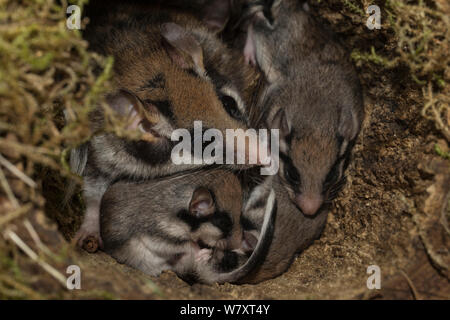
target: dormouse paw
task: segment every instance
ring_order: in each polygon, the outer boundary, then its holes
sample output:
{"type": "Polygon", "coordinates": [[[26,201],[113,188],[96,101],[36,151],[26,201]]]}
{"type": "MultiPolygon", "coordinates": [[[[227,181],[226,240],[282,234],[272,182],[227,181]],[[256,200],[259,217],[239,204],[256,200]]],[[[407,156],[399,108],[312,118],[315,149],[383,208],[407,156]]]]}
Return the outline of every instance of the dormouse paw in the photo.
{"type": "Polygon", "coordinates": [[[243,55],[244,53],[244,58],[246,63],[252,66],[256,66],[256,54],[254,45],[252,39],[248,38],[245,45],[243,55]]]}
{"type": "Polygon", "coordinates": [[[210,249],[200,249],[195,255],[195,261],[198,262],[202,263],[206,263],[211,259],[212,255],[212,250],[210,249]]]}
{"type": "Polygon", "coordinates": [[[221,239],[216,242],[215,247],[220,250],[224,250],[227,249],[228,245],[228,243],[227,239],[221,239]]]}
{"type": "Polygon", "coordinates": [[[76,234],[73,240],[74,243],[85,250],[90,253],[95,253],[99,248],[103,248],[103,242],[101,238],[99,228],[88,228],[82,225],[80,229],[76,234]]]}

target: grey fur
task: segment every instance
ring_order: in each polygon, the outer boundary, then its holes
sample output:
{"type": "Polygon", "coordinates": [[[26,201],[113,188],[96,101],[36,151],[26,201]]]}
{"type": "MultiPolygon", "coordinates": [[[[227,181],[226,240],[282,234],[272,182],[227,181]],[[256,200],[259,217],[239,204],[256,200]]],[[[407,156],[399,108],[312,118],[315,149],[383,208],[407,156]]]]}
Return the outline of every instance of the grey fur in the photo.
{"type": "MultiPolygon", "coordinates": [[[[84,144],[70,151],[70,166],[72,173],[77,175],[82,176],[86,167],[88,156],[88,148],[87,144],[84,144]]],[[[76,185],[76,181],[70,180],[65,191],[63,202],[63,206],[66,206],[75,192],[76,185]]]]}
{"type": "Polygon", "coordinates": [[[238,242],[230,240],[237,235],[242,235],[242,228],[236,229],[240,224],[240,216],[242,208],[242,194],[239,180],[232,173],[222,170],[200,171],[193,174],[183,174],[162,180],[137,183],[121,182],[112,185],[104,195],[101,210],[101,229],[106,251],[120,262],[130,265],[148,274],[156,276],[165,270],[172,270],[182,277],[195,273],[197,281],[209,283],[236,281],[251,271],[264,253],[265,247],[269,245],[273,228],[274,214],[272,209],[274,204],[273,198],[261,211],[260,218],[266,222],[261,231],[262,235],[251,257],[247,261],[240,247],[243,241],[242,236],[238,242]],[[215,215],[227,211],[233,218],[233,232],[225,238],[221,229],[207,221],[202,222],[197,229],[190,229],[188,224],[180,219],[180,212],[186,211],[194,191],[200,187],[207,187],[215,195],[216,209],[215,215]],[[218,265],[223,249],[236,252],[240,258],[237,268],[230,272],[221,272],[218,265]],[[200,249],[198,245],[199,241],[208,245],[211,249],[200,249]],[[176,255],[178,260],[173,262],[176,255]]]}
{"type": "Polygon", "coordinates": [[[275,1],[269,12],[273,19],[272,24],[262,11],[253,14],[249,28],[245,53],[250,61],[255,59],[266,77],[268,86],[259,103],[260,121],[266,121],[270,127],[280,127],[283,140],[280,144],[281,155],[290,162],[281,161],[280,170],[281,183],[285,185],[292,201],[298,204],[304,212],[312,215],[316,213],[322,204],[333,200],[343,183],[344,172],[364,117],[364,107],[361,86],[348,53],[332,33],[316,22],[310,14],[304,10],[303,1],[287,0],[275,1]],[[286,172],[293,172],[292,176],[298,175],[299,181],[291,182],[286,172]]]}
{"type": "Polygon", "coordinates": [[[325,225],[327,216],[327,211],[323,210],[313,217],[307,217],[300,212],[294,204],[290,201],[285,189],[281,184],[279,176],[267,177],[260,185],[258,185],[252,190],[245,210],[242,216],[248,219],[260,229],[264,219],[260,210],[251,210],[251,206],[262,200],[267,199],[271,192],[275,191],[276,199],[277,215],[275,221],[273,237],[267,253],[263,262],[248,275],[239,281],[243,283],[256,283],[276,277],[286,271],[299,253],[312,243],[313,240],[319,237],[325,225]]]}
{"type": "MultiPolygon", "coordinates": [[[[141,7],[122,5],[117,12],[112,11],[104,16],[93,19],[86,32],[92,48],[103,54],[113,55],[115,59],[115,85],[109,97],[110,106],[120,112],[128,112],[128,106],[123,106],[124,97],[120,97],[121,92],[127,92],[137,96],[140,103],[150,96],[155,95],[164,102],[178,107],[172,111],[167,105],[159,107],[158,124],[152,127],[159,135],[157,141],[151,143],[151,149],[146,149],[136,142],[130,142],[110,134],[100,134],[91,139],[86,148],[74,152],[72,162],[75,170],[81,169],[84,179],[83,195],[87,208],[82,225],[75,239],[81,247],[85,239],[92,235],[102,244],[99,232],[99,207],[103,194],[111,183],[118,180],[139,180],[165,176],[197,168],[201,165],[174,165],[170,159],[170,152],[173,144],[170,140],[170,132],[177,128],[193,129],[193,120],[200,120],[218,128],[246,128],[244,100],[248,100],[248,78],[252,76],[248,68],[228,68],[229,64],[239,65],[239,61],[233,59],[231,53],[216,37],[197,21],[186,18],[170,11],[156,12],[147,9],[146,16],[142,15],[141,7]],[[180,97],[185,96],[188,101],[191,97],[183,91],[186,87],[194,89],[203,89],[211,95],[210,103],[215,106],[220,104],[219,95],[230,95],[236,100],[237,106],[244,115],[242,119],[235,119],[222,109],[207,105],[204,110],[192,110],[192,121],[178,114],[184,112],[180,105],[180,97]],[[175,102],[166,97],[164,72],[168,70],[173,84],[173,73],[171,67],[176,66],[191,72],[189,82],[179,83],[179,94],[169,90],[174,96],[175,102]],[[175,25],[187,32],[180,35],[189,35],[188,41],[180,41],[174,43],[187,46],[185,51],[162,44],[164,32],[176,31],[175,25]],[[159,64],[163,78],[151,68],[159,64]],[[194,62],[192,68],[188,66],[190,57],[194,62]],[[209,114],[206,110],[215,110],[218,114],[209,114]],[[243,98],[245,90],[247,99],[243,98]],[[173,61],[169,63],[169,56],[173,61]],[[201,50],[195,46],[201,46],[201,50]]],[[[92,125],[95,131],[103,126],[102,110],[96,110],[92,116],[92,125]]]]}

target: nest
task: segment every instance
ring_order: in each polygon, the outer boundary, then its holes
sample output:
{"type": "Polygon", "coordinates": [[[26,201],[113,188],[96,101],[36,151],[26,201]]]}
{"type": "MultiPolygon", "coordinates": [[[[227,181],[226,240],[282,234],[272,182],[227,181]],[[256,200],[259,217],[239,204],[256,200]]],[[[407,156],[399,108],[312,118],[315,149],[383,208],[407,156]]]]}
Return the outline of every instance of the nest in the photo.
{"type": "MultiPolygon", "coordinates": [[[[298,258],[286,274],[255,286],[189,286],[169,272],[158,278],[149,278],[139,272],[118,264],[104,254],[89,255],[74,248],[68,241],[78,227],[83,203],[76,195],[69,208],[62,209],[60,205],[69,177],[81,183],[81,179],[72,176],[67,163],[69,150],[92,137],[88,116],[95,106],[104,105],[104,95],[109,85],[113,60],[88,51],[80,32],[66,28],[66,2],[53,0],[33,1],[0,0],[0,299],[85,298],[386,298],[450,298],[449,282],[450,154],[448,144],[450,140],[449,85],[449,4],[445,1],[374,1],[382,9],[382,28],[370,31],[364,26],[368,17],[364,10],[370,3],[364,0],[308,1],[317,17],[336,31],[350,48],[366,92],[368,117],[355,151],[355,158],[349,172],[349,183],[334,204],[324,235],[298,258]],[[381,291],[371,291],[366,288],[367,265],[380,265],[384,276],[381,291]],[[69,291],[66,287],[67,267],[74,264],[83,269],[82,290],[69,291]]],[[[111,116],[108,129],[121,134],[120,121],[111,116]]],[[[82,8],[87,1],[74,2],[82,8]]]]}

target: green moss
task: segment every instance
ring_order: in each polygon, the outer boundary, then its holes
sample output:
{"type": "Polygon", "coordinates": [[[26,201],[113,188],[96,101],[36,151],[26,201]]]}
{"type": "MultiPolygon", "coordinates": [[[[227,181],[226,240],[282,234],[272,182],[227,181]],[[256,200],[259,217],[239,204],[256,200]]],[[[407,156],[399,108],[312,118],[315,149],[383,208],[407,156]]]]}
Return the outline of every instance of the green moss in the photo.
{"type": "Polygon", "coordinates": [[[3,273],[8,273],[13,275],[16,280],[23,281],[22,272],[16,261],[10,257],[2,254],[1,256],[0,254],[0,271],[1,269],[3,273]]]}
{"type": "Polygon", "coordinates": [[[166,298],[165,296],[159,288],[153,281],[149,280],[147,282],[147,286],[149,286],[151,288],[152,292],[153,293],[160,297],[160,298],[164,299],[166,298]]]}
{"type": "Polygon", "coordinates": [[[369,62],[377,64],[387,68],[391,68],[397,64],[396,60],[390,60],[382,56],[377,54],[374,47],[372,46],[370,52],[366,53],[361,53],[358,49],[354,49],[351,54],[351,58],[355,61],[369,62]]]}
{"type": "Polygon", "coordinates": [[[440,156],[445,159],[450,160],[450,152],[445,152],[440,148],[438,144],[437,145],[436,143],[434,148],[436,153],[440,156]]]}
{"type": "MultiPolygon", "coordinates": [[[[61,198],[65,184],[63,178],[69,171],[67,155],[71,147],[76,146],[86,141],[92,134],[89,123],[88,114],[95,106],[104,103],[104,92],[111,87],[110,80],[113,63],[112,58],[102,57],[87,50],[88,44],[82,39],[80,31],[66,28],[66,14],[65,1],[51,0],[0,0],[0,113],[0,153],[11,163],[22,170],[41,187],[48,178],[60,182],[53,195],[45,194],[48,199],[61,198]],[[64,119],[64,111],[69,112],[73,117],[67,125],[64,119]]],[[[28,278],[27,271],[22,269],[17,262],[17,256],[25,259],[12,244],[5,241],[2,236],[0,246],[6,252],[12,252],[12,256],[5,256],[0,251],[0,296],[7,298],[38,298],[39,294],[30,289],[23,278],[28,278]],[[6,279],[10,282],[1,281],[6,279]]],[[[42,188],[34,188],[24,185],[13,190],[20,206],[33,204],[33,212],[43,211],[45,203],[42,188]]],[[[58,265],[69,260],[66,247],[60,253],[48,256],[49,263],[58,265]]],[[[89,1],[79,0],[70,2],[82,7],[89,1]]],[[[19,182],[12,176],[7,176],[11,185],[19,182]]],[[[108,293],[98,293],[103,298],[115,298],[108,293]]],[[[0,215],[8,214],[13,209],[1,210],[0,215]]],[[[10,225],[0,226],[0,233],[10,225]]]]}
{"type": "Polygon", "coordinates": [[[360,8],[357,4],[353,3],[353,1],[349,0],[344,0],[344,5],[350,9],[353,12],[360,15],[361,16],[365,16],[365,14],[364,10],[360,8]]]}
{"type": "MultiPolygon", "coordinates": [[[[377,39],[384,39],[386,44],[381,50],[380,45],[371,46],[369,50],[358,46],[359,40],[356,41],[351,57],[360,66],[370,65],[379,70],[387,69],[391,70],[398,67],[406,67],[409,72],[409,79],[405,79],[421,89],[427,91],[423,101],[423,109],[428,111],[422,113],[427,119],[432,120],[445,137],[449,139],[450,126],[449,119],[446,115],[450,110],[448,99],[450,90],[449,86],[450,78],[450,57],[448,53],[450,40],[450,20],[444,11],[445,7],[439,2],[395,0],[379,1],[373,2],[382,8],[382,30],[373,31],[372,35],[383,35],[377,39]],[[434,106],[431,113],[429,105],[434,106]]],[[[354,19],[354,13],[360,14],[361,9],[369,3],[363,0],[332,0],[330,4],[323,3],[319,6],[336,6],[341,5],[343,15],[338,24],[349,26],[353,29],[359,28],[358,34],[352,36],[359,37],[364,44],[366,28],[364,19],[354,19]]]]}

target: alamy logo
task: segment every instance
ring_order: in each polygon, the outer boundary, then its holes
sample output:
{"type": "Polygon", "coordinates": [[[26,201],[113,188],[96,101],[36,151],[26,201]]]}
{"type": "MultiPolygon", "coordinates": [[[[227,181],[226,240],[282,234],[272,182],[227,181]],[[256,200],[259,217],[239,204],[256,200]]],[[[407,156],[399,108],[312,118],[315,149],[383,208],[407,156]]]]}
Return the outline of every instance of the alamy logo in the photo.
{"type": "Polygon", "coordinates": [[[79,266],[75,265],[71,265],[67,267],[66,272],[68,274],[72,274],[67,278],[66,283],[67,289],[72,290],[77,289],[81,289],[81,271],[79,266]]]}
{"type": "Polygon", "coordinates": [[[66,13],[71,15],[67,18],[66,23],[67,28],[71,30],[75,29],[78,30],[81,28],[81,10],[79,6],[76,5],[72,5],[67,8],[66,13]]]}
{"type": "Polygon", "coordinates": [[[372,5],[367,8],[366,13],[371,15],[370,16],[367,20],[366,25],[370,30],[377,29],[381,29],[381,11],[379,6],[375,5],[372,5]]]}
{"type": "Polygon", "coordinates": [[[368,266],[367,273],[367,274],[371,274],[370,275],[367,280],[367,288],[371,290],[376,289],[381,289],[381,271],[379,266],[375,265],[368,266]]]}
{"type": "Polygon", "coordinates": [[[267,129],[248,129],[245,131],[241,129],[225,129],[225,138],[219,129],[208,129],[203,132],[202,121],[194,121],[194,137],[192,137],[190,132],[186,129],[177,129],[172,132],[171,140],[177,142],[171,153],[171,159],[173,163],[178,165],[185,164],[254,164],[261,165],[261,175],[274,175],[278,172],[279,166],[279,129],[274,129],[270,130],[270,145],[269,142],[269,134],[267,129]]]}

